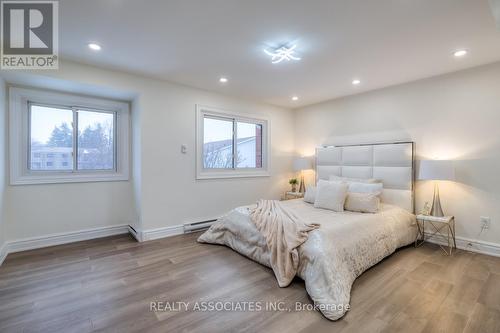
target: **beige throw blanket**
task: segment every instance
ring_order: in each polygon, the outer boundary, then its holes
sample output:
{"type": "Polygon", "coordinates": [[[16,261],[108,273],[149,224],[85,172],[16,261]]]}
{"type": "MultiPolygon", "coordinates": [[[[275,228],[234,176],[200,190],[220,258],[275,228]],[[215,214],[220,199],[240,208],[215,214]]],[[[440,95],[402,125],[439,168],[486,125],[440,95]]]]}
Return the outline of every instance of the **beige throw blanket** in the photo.
{"type": "Polygon", "coordinates": [[[303,244],[308,238],[308,233],[313,230],[319,227],[319,224],[308,224],[296,216],[292,211],[285,209],[279,201],[273,200],[259,200],[256,207],[250,211],[251,220],[265,239],[270,253],[270,264],[278,281],[279,287],[286,287],[291,283],[297,272],[299,265],[299,256],[297,248],[303,244]]]}

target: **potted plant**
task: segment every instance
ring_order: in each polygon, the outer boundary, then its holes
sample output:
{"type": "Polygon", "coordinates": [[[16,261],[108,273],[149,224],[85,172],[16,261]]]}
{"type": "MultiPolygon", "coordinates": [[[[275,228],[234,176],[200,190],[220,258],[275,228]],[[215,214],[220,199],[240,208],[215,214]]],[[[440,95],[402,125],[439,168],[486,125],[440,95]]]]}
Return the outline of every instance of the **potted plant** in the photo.
{"type": "Polygon", "coordinates": [[[289,180],[289,183],[292,187],[292,192],[296,192],[298,181],[296,178],[293,178],[289,180]]]}

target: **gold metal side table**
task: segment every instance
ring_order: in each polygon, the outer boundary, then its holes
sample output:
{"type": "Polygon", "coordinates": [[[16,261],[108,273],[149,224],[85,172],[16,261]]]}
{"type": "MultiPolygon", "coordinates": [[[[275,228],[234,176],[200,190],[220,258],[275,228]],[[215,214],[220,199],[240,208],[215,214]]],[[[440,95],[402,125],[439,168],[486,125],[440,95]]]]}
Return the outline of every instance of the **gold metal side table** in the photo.
{"type": "Polygon", "coordinates": [[[448,255],[452,255],[453,248],[456,250],[455,227],[455,221],[454,216],[449,216],[439,217],[423,215],[416,215],[418,231],[415,241],[415,248],[425,242],[426,238],[436,238],[446,244],[447,244],[446,248],[440,241],[438,244],[443,251],[448,255]],[[429,224],[430,232],[426,236],[425,232],[426,224],[429,224]]]}

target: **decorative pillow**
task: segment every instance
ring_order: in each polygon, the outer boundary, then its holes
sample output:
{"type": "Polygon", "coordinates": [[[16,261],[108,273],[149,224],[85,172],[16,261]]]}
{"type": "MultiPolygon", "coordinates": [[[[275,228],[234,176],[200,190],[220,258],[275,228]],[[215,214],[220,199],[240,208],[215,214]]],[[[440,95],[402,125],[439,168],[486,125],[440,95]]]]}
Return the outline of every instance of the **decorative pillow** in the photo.
{"type": "Polygon", "coordinates": [[[350,184],[349,182],[349,190],[347,191],[354,193],[372,193],[380,196],[383,190],[383,184],[381,183],[374,183],[372,184],[355,182],[351,182],[350,184]]]}
{"type": "Polygon", "coordinates": [[[340,181],[349,182],[368,183],[379,183],[383,182],[381,180],[372,178],[368,179],[354,178],[346,177],[342,177],[334,175],[330,175],[329,178],[330,181],[340,181]]]}
{"type": "Polygon", "coordinates": [[[317,183],[316,196],[314,203],[314,207],[318,208],[322,208],[332,210],[338,212],[344,212],[344,205],[347,194],[348,188],[348,184],[341,182],[332,182],[321,180],[317,183]]]}
{"type": "Polygon", "coordinates": [[[315,202],[316,194],[316,186],[311,185],[307,185],[306,188],[306,190],[304,196],[304,201],[309,203],[313,203],[315,202]]]}
{"type": "Polygon", "coordinates": [[[348,193],[345,203],[345,210],[354,212],[369,213],[375,213],[379,210],[380,200],[379,196],[373,193],[348,193]]]}

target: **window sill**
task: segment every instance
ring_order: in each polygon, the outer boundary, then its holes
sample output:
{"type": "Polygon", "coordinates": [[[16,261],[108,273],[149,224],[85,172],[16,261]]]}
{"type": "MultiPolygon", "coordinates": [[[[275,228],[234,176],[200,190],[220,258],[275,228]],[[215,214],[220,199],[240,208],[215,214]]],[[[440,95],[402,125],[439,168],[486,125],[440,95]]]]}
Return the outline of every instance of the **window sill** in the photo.
{"type": "Polygon", "coordinates": [[[16,177],[11,177],[10,185],[25,185],[48,184],[71,183],[100,182],[129,181],[129,175],[118,173],[108,173],[102,172],[104,173],[72,174],[74,173],[46,175],[48,174],[46,173],[38,175],[34,174],[29,174],[16,177]]]}
{"type": "Polygon", "coordinates": [[[199,172],[196,177],[197,180],[212,179],[221,179],[242,178],[266,177],[271,176],[267,170],[251,171],[245,171],[217,171],[199,172]]]}

